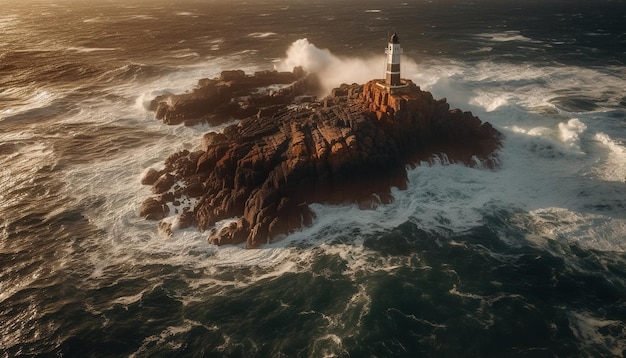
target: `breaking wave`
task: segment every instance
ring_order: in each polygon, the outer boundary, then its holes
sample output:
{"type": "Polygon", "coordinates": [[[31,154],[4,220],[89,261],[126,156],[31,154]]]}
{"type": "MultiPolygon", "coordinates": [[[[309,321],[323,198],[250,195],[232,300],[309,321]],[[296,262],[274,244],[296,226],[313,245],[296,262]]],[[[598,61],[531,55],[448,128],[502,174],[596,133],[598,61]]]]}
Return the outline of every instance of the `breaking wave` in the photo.
{"type": "MultiPolygon", "coordinates": [[[[277,69],[284,71],[291,71],[295,66],[300,66],[306,71],[312,73],[317,73],[321,81],[325,93],[329,93],[334,88],[344,83],[348,84],[357,83],[364,83],[373,78],[385,78],[386,58],[383,56],[376,56],[369,58],[345,57],[340,57],[333,54],[327,49],[320,49],[305,38],[298,40],[291,44],[286,53],[287,57],[277,65],[277,69]]],[[[415,62],[408,58],[402,58],[402,70],[409,78],[417,72],[417,66],[415,62]]]]}

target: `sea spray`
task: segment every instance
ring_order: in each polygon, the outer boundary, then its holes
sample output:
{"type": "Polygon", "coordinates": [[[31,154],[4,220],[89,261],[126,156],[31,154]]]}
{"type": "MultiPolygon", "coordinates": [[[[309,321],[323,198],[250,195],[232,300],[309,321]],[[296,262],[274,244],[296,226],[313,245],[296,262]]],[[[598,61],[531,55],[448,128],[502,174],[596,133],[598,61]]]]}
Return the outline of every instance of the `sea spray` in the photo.
{"type": "Polygon", "coordinates": [[[587,126],[578,119],[574,118],[565,123],[559,123],[558,128],[560,133],[560,137],[564,144],[569,147],[573,150],[577,152],[581,151],[580,137],[587,128],[587,126]]]}
{"type": "MultiPolygon", "coordinates": [[[[305,71],[318,74],[325,94],[344,83],[348,84],[357,83],[362,84],[374,78],[384,78],[385,74],[386,59],[383,55],[368,58],[346,57],[340,57],[333,54],[327,49],[321,49],[308,41],[309,40],[305,38],[294,41],[286,52],[287,57],[276,66],[278,70],[286,71],[290,71],[297,66],[302,66],[305,71]]],[[[412,59],[402,57],[402,69],[403,77],[412,78],[417,71],[417,65],[412,59]]]]}

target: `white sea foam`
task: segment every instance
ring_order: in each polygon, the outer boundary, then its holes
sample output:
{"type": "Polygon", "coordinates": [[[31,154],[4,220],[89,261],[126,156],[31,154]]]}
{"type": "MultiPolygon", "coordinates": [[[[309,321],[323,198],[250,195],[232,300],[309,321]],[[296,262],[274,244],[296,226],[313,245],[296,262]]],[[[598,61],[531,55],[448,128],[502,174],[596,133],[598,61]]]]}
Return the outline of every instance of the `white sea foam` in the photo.
{"type": "Polygon", "coordinates": [[[223,38],[218,38],[214,39],[211,39],[206,42],[210,45],[210,50],[212,51],[216,51],[220,49],[220,46],[224,43],[225,39],[223,38]]]}
{"type": "MultiPolygon", "coordinates": [[[[180,71],[170,73],[158,79],[140,85],[134,84],[129,86],[125,86],[113,91],[125,96],[135,96],[135,108],[145,112],[149,107],[150,103],[156,96],[171,93],[178,94],[186,92],[196,87],[199,79],[206,78],[213,78],[218,77],[222,70],[231,69],[235,66],[250,74],[259,68],[246,64],[240,64],[241,58],[236,57],[225,57],[218,59],[212,60],[210,64],[206,62],[202,62],[195,64],[182,67],[180,71]]],[[[217,43],[223,42],[219,40],[213,40],[217,43]]],[[[141,113],[142,118],[147,113],[141,113]]]]}
{"type": "Polygon", "coordinates": [[[478,34],[477,37],[490,40],[494,42],[507,42],[514,41],[525,42],[529,42],[533,40],[529,38],[520,34],[520,32],[512,30],[512,31],[499,32],[495,33],[486,33],[478,34]]]}
{"type": "Polygon", "coordinates": [[[569,147],[579,152],[581,151],[580,146],[581,148],[580,138],[583,133],[587,128],[586,125],[576,118],[572,118],[566,123],[559,123],[558,127],[560,134],[561,140],[569,147]]]}
{"type": "MultiPolygon", "coordinates": [[[[189,283],[192,287],[229,286],[244,286],[260,280],[270,280],[289,272],[300,272],[310,269],[311,256],[322,252],[328,255],[336,255],[346,262],[346,276],[357,277],[361,272],[392,271],[420,260],[408,258],[382,259],[355,237],[392,229],[410,220],[421,229],[445,236],[466,231],[484,224],[484,217],[494,210],[508,209],[519,212],[510,222],[529,231],[529,240],[568,240],[601,250],[626,250],[623,241],[626,219],[613,211],[597,212],[589,209],[609,196],[624,197],[624,188],[606,185],[602,174],[609,169],[609,163],[625,165],[622,143],[608,136],[602,123],[585,114],[572,117],[565,113],[547,116],[529,111],[526,104],[545,104],[554,82],[573,86],[580,82],[590,89],[595,71],[572,68],[557,69],[528,67],[516,68],[506,64],[486,63],[470,67],[460,62],[424,63],[411,77],[418,84],[448,98],[456,106],[470,108],[484,120],[490,121],[506,135],[504,147],[499,153],[503,168],[495,170],[469,168],[441,160],[409,170],[409,186],[407,190],[393,189],[394,203],[371,210],[360,210],[354,205],[331,206],[318,204],[310,206],[318,214],[313,226],[256,250],[247,250],[242,245],[218,247],[207,244],[206,235],[193,229],[180,230],[168,238],[158,235],[156,223],[143,221],[137,214],[141,202],[151,195],[147,187],[138,187],[137,179],[147,167],[159,167],[168,155],[180,149],[192,149],[198,145],[200,136],[209,127],[164,126],[145,111],[145,104],[157,94],[167,91],[179,93],[193,87],[199,78],[216,76],[222,66],[218,62],[208,65],[186,67],[157,81],[112,89],[125,96],[138,98],[136,108],[99,108],[77,114],[71,121],[90,120],[103,123],[128,123],[130,118],[141,119],[131,122],[147,133],[158,133],[162,138],[140,148],[127,157],[70,168],[65,180],[72,183],[72,195],[83,202],[101,198],[105,204],[87,210],[85,214],[92,223],[106,232],[105,237],[99,237],[91,258],[96,283],[112,267],[122,264],[143,264],[168,262],[172,266],[188,267],[205,274],[189,283]],[[254,267],[256,274],[243,278],[222,278],[219,273],[233,266],[254,267]],[[598,167],[598,161],[606,161],[606,167],[598,167]],[[115,113],[113,120],[107,113],[115,113]]],[[[328,74],[335,65],[349,72],[356,67],[353,78],[333,79],[326,86],[335,85],[339,82],[360,82],[358,71],[365,71],[369,80],[373,69],[382,68],[383,58],[368,60],[338,57],[303,40],[298,40],[291,48],[281,65],[289,68],[297,64],[328,74]]],[[[368,298],[358,296],[355,300],[366,309],[368,298]]],[[[615,78],[610,85],[620,83],[615,78]]]]}
{"type": "Polygon", "coordinates": [[[153,16],[149,15],[141,14],[135,14],[137,15],[132,15],[122,16],[121,18],[125,20],[157,20],[157,18],[153,16]]]}
{"type": "Polygon", "coordinates": [[[68,51],[72,51],[80,53],[87,53],[105,51],[115,51],[120,49],[119,47],[111,48],[88,47],[82,47],[78,46],[80,47],[68,47],[67,49],[68,51]]]}
{"type": "Polygon", "coordinates": [[[93,17],[95,18],[91,18],[85,19],[82,21],[85,23],[95,23],[108,21],[106,19],[99,17],[93,17]]]}
{"type": "MultiPolygon", "coordinates": [[[[169,154],[179,150],[196,148],[204,132],[221,128],[165,126],[144,109],[153,97],[166,92],[181,93],[192,88],[199,78],[216,76],[221,69],[240,68],[247,53],[218,60],[210,59],[146,82],[132,78],[117,87],[107,88],[107,100],[91,99],[54,124],[72,124],[68,133],[50,134],[41,125],[23,125],[19,131],[0,132],[0,144],[17,143],[17,149],[2,147],[9,154],[0,156],[0,208],[19,203],[23,196],[5,194],[7,188],[28,188],[38,170],[50,165],[54,180],[63,183],[65,192],[53,194],[68,202],[40,216],[47,221],[66,209],[79,211],[97,234],[82,236],[50,251],[55,259],[30,271],[19,265],[11,268],[21,280],[0,282],[0,302],[18,293],[26,298],[46,281],[46,274],[72,259],[73,277],[84,277],[79,270],[89,270],[81,289],[101,295],[87,298],[85,306],[95,305],[94,314],[102,315],[106,305],[139,306],[144,296],[160,284],[180,279],[173,291],[186,284],[195,292],[182,298],[184,305],[194,300],[206,301],[206,291],[220,295],[223,287],[242,287],[295,272],[331,273],[310,267],[320,254],[341,258],[341,274],[355,282],[371,273],[393,274],[404,267],[420,265],[419,253],[405,257],[387,257],[365,246],[362,238],[394,229],[407,221],[443,237],[459,234],[484,225],[487,217],[508,210],[502,235],[541,244],[548,240],[558,240],[604,251],[626,251],[626,217],[624,213],[626,163],[623,118],[610,117],[605,111],[614,110],[623,99],[625,69],[608,66],[600,70],[573,66],[518,65],[485,61],[471,64],[439,58],[420,58],[419,67],[403,57],[403,75],[462,109],[470,109],[484,120],[488,120],[505,134],[504,148],[499,152],[502,168],[495,170],[469,168],[446,161],[444,156],[409,171],[409,189],[392,189],[396,202],[364,212],[353,205],[310,205],[318,215],[313,225],[257,250],[246,250],[243,245],[216,247],[207,243],[205,234],[192,229],[180,230],[171,237],[159,236],[156,224],[137,217],[141,202],[153,194],[136,180],[147,167],[160,167],[169,154]],[[101,142],[112,147],[111,156],[94,162],[63,160],[60,166],[51,141],[63,136],[79,139],[113,126],[137,134],[141,145],[118,145],[117,138],[101,142]],[[572,98],[588,97],[599,106],[598,110],[574,114],[550,101],[561,96],[572,98]],[[8,170],[4,163],[20,161],[25,168],[21,171],[8,170]],[[108,303],[99,302],[114,292],[108,303]],[[523,229],[510,235],[510,227],[523,229]],[[128,107],[134,98],[137,105],[128,107]]],[[[328,89],[343,82],[360,82],[383,75],[385,59],[382,55],[370,59],[342,58],[300,39],[280,65],[287,70],[300,63],[322,72],[328,89]]],[[[605,346],[618,356],[625,350],[624,323],[584,311],[568,313],[571,332],[584,344],[605,346]]],[[[2,94],[21,99],[18,106],[0,109],[0,118],[30,119],[34,117],[15,115],[44,108],[66,95],[56,88],[5,88],[2,94]]],[[[19,326],[20,322],[50,322],[50,306],[27,302],[8,324],[2,343],[25,342],[41,334],[37,325],[19,326]]],[[[152,331],[135,354],[141,357],[157,345],[168,344],[173,350],[180,349],[199,322],[183,321],[152,331]]],[[[334,328],[348,312],[354,312],[357,335],[361,320],[368,316],[372,303],[371,288],[361,285],[335,316],[317,311],[334,328]]],[[[313,339],[322,347],[337,346],[339,353],[346,336],[328,329],[313,339]]],[[[448,293],[489,305],[504,296],[481,294],[454,288],[448,293]]],[[[0,228],[4,253],[25,249],[23,244],[10,239],[7,228],[0,228]]],[[[513,32],[502,39],[490,34],[486,39],[493,42],[526,42],[531,40],[513,32]]],[[[437,329],[444,326],[393,308],[394,312],[437,329]]],[[[71,51],[111,51],[107,49],[76,48],[71,51]]],[[[225,336],[222,348],[238,343],[225,336]]],[[[51,50],[53,44],[41,45],[47,51],[64,51],[67,47],[51,50]]],[[[42,327],[56,333],[59,322],[42,327]]],[[[104,330],[116,318],[103,317],[104,330]]],[[[206,43],[218,49],[221,41],[206,43]]],[[[212,326],[207,330],[218,331],[220,327],[212,326]]]]}
{"type": "MultiPolygon", "coordinates": [[[[484,212],[479,208],[493,202],[503,206],[543,212],[559,212],[543,222],[544,226],[559,227],[549,237],[560,240],[569,240],[602,250],[626,250],[619,236],[625,235],[623,214],[615,215],[625,191],[621,185],[609,185],[605,180],[624,182],[626,158],[622,142],[614,140],[603,132],[622,133],[624,129],[600,112],[577,114],[575,119],[566,112],[557,110],[549,101],[565,89],[573,91],[568,95],[582,96],[595,92],[608,99],[604,104],[611,106],[619,101],[617,88],[624,85],[620,70],[604,71],[572,67],[545,68],[489,63],[467,66],[456,62],[451,64],[421,64],[415,83],[422,84],[421,79],[426,79],[427,87],[436,95],[445,95],[454,106],[471,109],[483,119],[491,122],[501,129],[507,137],[500,157],[504,168],[492,173],[462,169],[463,175],[483,185],[486,190],[463,190],[463,185],[447,185],[439,189],[445,193],[455,189],[470,193],[469,198],[489,198],[471,205],[464,199],[461,206],[484,212]],[[602,205],[605,200],[611,198],[616,206],[610,212],[589,212],[588,208],[602,205]],[[579,216],[575,226],[565,217],[560,217],[564,212],[579,216]]],[[[454,173],[442,173],[437,177],[446,180],[454,173]]],[[[423,172],[438,168],[417,168],[423,172]]],[[[445,200],[447,206],[455,202],[445,200]]],[[[443,182],[433,180],[437,185],[443,182]]],[[[459,222],[456,217],[452,222],[459,222]]]]}
{"type": "Polygon", "coordinates": [[[174,15],[178,16],[182,16],[197,17],[200,15],[192,12],[184,11],[179,11],[174,13],[176,14],[174,15]]]}
{"type": "Polygon", "coordinates": [[[159,333],[158,334],[149,336],[144,339],[141,346],[136,351],[128,356],[131,357],[150,355],[151,348],[155,346],[165,346],[173,351],[177,351],[185,345],[185,340],[186,334],[196,327],[202,326],[209,330],[216,330],[205,326],[199,322],[186,319],[177,326],[169,326],[159,333]]]}
{"type": "MultiPolygon", "coordinates": [[[[147,288],[134,295],[118,297],[110,301],[110,305],[114,305],[118,304],[123,306],[126,307],[130,306],[132,304],[139,302],[145,293],[151,290],[147,288]]],[[[153,286],[152,289],[154,288],[153,286]]]]}
{"type": "MultiPolygon", "coordinates": [[[[384,78],[384,74],[386,59],[382,56],[377,56],[365,59],[357,58],[344,58],[336,56],[327,49],[321,49],[311,43],[306,39],[300,39],[291,44],[287,52],[287,57],[276,66],[278,70],[290,71],[297,66],[302,66],[307,72],[318,73],[325,93],[329,93],[333,88],[337,87],[343,83],[364,83],[373,78],[384,78]]],[[[402,58],[402,69],[408,78],[417,73],[417,67],[414,61],[408,58],[402,58]]]]}
{"type": "Polygon", "coordinates": [[[0,16],[0,30],[11,30],[13,29],[20,23],[19,16],[15,15],[16,14],[13,14],[9,15],[4,15],[0,16]]]}
{"type": "MultiPolygon", "coordinates": [[[[375,272],[392,274],[401,268],[421,265],[419,254],[386,257],[364,245],[364,237],[393,229],[408,221],[443,238],[462,233],[485,224],[485,218],[504,209],[514,213],[506,223],[526,233],[525,237],[511,237],[511,243],[526,240],[541,246],[549,240],[560,240],[603,251],[625,251],[626,218],[623,213],[625,193],[626,159],[622,128],[601,109],[590,113],[570,113],[557,108],[548,100],[560,95],[559,90],[577,88],[567,95],[595,93],[608,98],[606,105],[619,101],[615,89],[624,84],[617,74],[573,67],[551,67],[517,66],[485,62],[474,66],[455,61],[423,62],[405,75],[438,97],[446,97],[453,106],[468,109],[493,124],[506,135],[503,149],[499,152],[502,168],[495,170],[470,168],[447,162],[444,156],[408,171],[409,185],[407,190],[392,189],[395,202],[370,210],[361,210],[355,205],[310,205],[318,215],[312,227],[305,228],[279,241],[254,250],[245,249],[243,245],[216,247],[207,243],[207,235],[192,228],[178,231],[169,237],[158,234],[157,224],[138,218],[139,206],[151,194],[149,188],[138,185],[137,179],[147,167],[161,167],[168,155],[178,150],[196,148],[203,132],[221,128],[173,126],[162,125],[145,107],[153,97],[166,92],[181,93],[192,88],[200,78],[217,76],[222,69],[233,68],[234,57],[185,67],[146,83],[135,81],[108,90],[122,98],[136,99],[136,106],[105,101],[65,118],[60,122],[76,124],[88,122],[97,127],[117,125],[139,131],[151,140],[127,153],[94,163],[67,163],[60,180],[67,183],[68,197],[100,234],[81,240],[81,254],[64,255],[70,260],[82,260],[76,266],[89,271],[83,287],[97,288],[115,285],[119,280],[140,278],[149,282],[110,300],[107,305],[131,306],[140,303],[144,295],[163,281],[163,276],[151,276],[137,267],[167,267],[195,273],[183,279],[191,289],[218,295],[230,288],[243,288],[262,281],[274,280],[289,273],[310,272],[320,254],[339,258],[344,263],[341,274],[355,282],[375,272]],[[231,275],[242,268],[250,274],[231,275]],[[550,107],[549,113],[537,108],[550,107]]],[[[382,72],[383,57],[368,60],[338,57],[307,42],[300,42],[301,53],[290,53],[282,62],[304,63],[330,76],[335,65],[350,72],[351,67],[370,73],[382,72]]],[[[368,288],[360,285],[358,291],[334,314],[319,312],[329,324],[325,332],[314,340],[322,347],[334,347],[328,353],[342,351],[341,319],[349,312],[358,331],[360,322],[368,315],[372,302],[368,288]]],[[[568,316],[572,332],[587,344],[609,346],[614,353],[623,350],[623,336],[602,335],[607,328],[624,329],[619,324],[582,312],[568,316]]],[[[136,354],[143,355],[150,346],[168,342],[174,350],[197,323],[185,321],[146,338],[136,354]]],[[[53,153],[46,143],[34,143],[18,152],[30,163],[49,163],[53,153]]],[[[476,301],[490,313],[490,306],[507,295],[480,295],[454,288],[449,293],[476,301]]],[[[48,105],[59,96],[49,91],[31,95],[33,100],[18,111],[48,105]]],[[[35,270],[32,277],[1,291],[0,301],[35,283],[41,271],[35,270]]],[[[38,136],[34,130],[2,135],[2,141],[28,141],[38,136]]],[[[21,177],[8,172],[0,187],[13,186],[16,180],[28,181],[31,172],[25,171],[21,177]]],[[[330,88],[341,82],[362,82],[357,73],[326,83],[330,88]]],[[[405,314],[409,318],[438,329],[444,326],[405,314]]],[[[185,306],[201,297],[190,295],[181,299],[185,306]]],[[[0,202],[19,201],[19,197],[1,198],[0,202]]],[[[511,228],[503,228],[502,239],[506,238],[511,228]]],[[[487,314],[483,323],[488,326],[493,322],[487,314]]],[[[315,274],[325,275],[334,273],[322,271],[315,274]]]]}
{"type": "Polygon", "coordinates": [[[196,52],[189,49],[182,49],[180,50],[172,51],[172,53],[169,57],[176,59],[185,59],[187,60],[192,59],[196,59],[200,57],[200,55],[196,52]]]}
{"type": "Polygon", "coordinates": [[[597,175],[603,179],[608,181],[619,182],[626,182],[626,148],[621,141],[615,140],[605,133],[601,132],[595,134],[594,139],[598,141],[602,146],[608,150],[607,155],[605,160],[598,163],[598,167],[596,171],[597,175]]]}
{"type": "Polygon", "coordinates": [[[475,105],[484,108],[486,112],[491,112],[501,107],[509,104],[514,98],[511,94],[501,93],[495,93],[486,91],[478,90],[473,91],[476,95],[474,98],[470,99],[469,104],[475,105]]]}
{"type": "Polygon", "coordinates": [[[30,87],[13,87],[5,90],[2,95],[8,97],[20,98],[20,101],[7,107],[0,109],[0,123],[5,119],[10,117],[14,118],[21,114],[30,113],[35,117],[37,111],[43,115],[46,109],[56,100],[60,98],[61,94],[49,89],[43,88],[34,89],[30,87]]]}
{"type": "Polygon", "coordinates": [[[447,326],[444,324],[435,323],[419,317],[417,317],[413,314],[407,314],[403,312],[396,308],[390,308],[389,310],[388,308],[388,313],[393,312],[398,314],[413,321],[417,322],[420,324],[426,325],[431,327],[435,329],[445,329],[447,326]]]}
{"type": "Polygon", "coordinates": [[[259,38],[265,38],[278,35],[276,34],[278,33],[270,32],[254,32],[247,35],[248,37],[259,38]]]}
{"type": "Polygon", "coordinates": [[[588,312],[571,312],[568,314],[569,326],[574,335],[584,344],[583,351],[589,350],[593,352],[595,347],[607,347],[612,354],[616,357],[621,357],[626,349],[626,328],[623,322],[619,321],[599,318],[594,316],[588,312]]]}
{"type": "Polygon", "coordinates": [[[430,90],[437,96],[446,97],[455,104],[469,104],[473,107],[477,107],[482,111],[492,111],[502,106],[518,106],[526,111],[543,112],[545,108],[555,108],[552,100],[558,98],[590,98],[601,110],[619,107],[625,70],[618,67],[601,70],[586,68],[558,66],[550,67],[541,67],[534,65],[519,65],[484,61],[467,66],[457,61],[443,62],[424,61],[420,64],[417,72],[412,79],[423,88],[430,90]],[[496,99],[495,104],[489,99],[496,99]]]}
{"type": "Polygon", "coordinates": [[[493,47],[487,46],[486,47],[482,47],[474,51],[471,52],[475,53],[479,53],[490,52],[493,50],[493,47]]]}

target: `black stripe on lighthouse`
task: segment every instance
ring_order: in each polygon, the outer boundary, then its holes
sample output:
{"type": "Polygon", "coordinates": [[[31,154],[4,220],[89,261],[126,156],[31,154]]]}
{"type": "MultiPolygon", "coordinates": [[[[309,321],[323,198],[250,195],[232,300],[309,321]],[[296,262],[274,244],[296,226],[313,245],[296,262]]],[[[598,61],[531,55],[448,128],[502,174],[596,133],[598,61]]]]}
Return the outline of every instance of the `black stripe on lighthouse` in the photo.
{"type": "Polygon", "coordinates": [[[398,73],[400,73],[400,64],[388,64],[387,67],[387,72],[398,73]]]}
{"type": "Polygon", "coordinates": [[[399,72],[395,73],[387,72],[386,81],[386,83],[390,86],[400,86],[401,84],[400,78],[400,74],[399,72]]]}
{"type": "Polygon", "coordinates": [[[390,86],[397,86],[401,85],[400,76],[400,64],[388,64],[387,66],[386,77],[386,83],[390,86]]]}

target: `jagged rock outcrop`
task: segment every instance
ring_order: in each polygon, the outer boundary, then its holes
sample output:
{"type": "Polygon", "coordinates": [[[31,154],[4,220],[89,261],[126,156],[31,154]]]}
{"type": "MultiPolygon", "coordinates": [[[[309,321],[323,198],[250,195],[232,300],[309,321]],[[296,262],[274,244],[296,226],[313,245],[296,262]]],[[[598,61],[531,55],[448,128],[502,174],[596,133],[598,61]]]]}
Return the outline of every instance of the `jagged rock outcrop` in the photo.
{"type": "Polygon", "coordinates": [[[149,109],[156,112],[156,117],[167,124],[174,125],[183,123],[187,125],[191,125],[201,122],[217,125],[233,119],[242,119],[253,115],[268,116],[274,113],[280,108],[293,102],[295,97],[307,92],[316,91],[320,88],[316,77],[307,75],[300,67],[296,67],[292,72],[262,71],[256,72],[252,75],[247,75],[242,70],[223,71],[218,78],[210,79],[201,79],[192,91],[181,94],[166,94],[158,96],[150,103],[149,109]],[[280,86],[270,90],[267,86],[280,86]]]}
{"type": "Polygon", "coordinates": [[[271,115],[254,115],[224,129],[222,133],[211,132],[204,135],[200,148],[193,152],[183,151],[168,157],[164,169],[156,174],[150,170],[152,191],[159,196],[148,199],[146,206],[152,209],[146,217],[158,219],[168,202],[180,216],[178,227],[196,226],[201,230],[210,230],[209,241],[220,245],[246,242],[247,247],[255,247],[312,223],[315,215],[307,205],[314,202],[333,203],[354,202],[364,209],[391,202],[390,187],[406,187],[406,165],[430,159],[434,154],[445,153],[450,160],[471,165],[495,166],[494,152],[500,145],[500,134],[488,123],[483,123],[469,112],[451,110],[445,100],[434,100],[432,96],[409,81],[401,92],[391,93],[375,80],[362,85],[342,85],[323,101],[299,105],[282,106],[271,115]],[[214,224],[229,217],[237,219],[218,231],[214,224]],[[187,207],[174,205],[184,200],[194,202],[187,207]]]}

